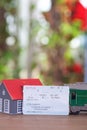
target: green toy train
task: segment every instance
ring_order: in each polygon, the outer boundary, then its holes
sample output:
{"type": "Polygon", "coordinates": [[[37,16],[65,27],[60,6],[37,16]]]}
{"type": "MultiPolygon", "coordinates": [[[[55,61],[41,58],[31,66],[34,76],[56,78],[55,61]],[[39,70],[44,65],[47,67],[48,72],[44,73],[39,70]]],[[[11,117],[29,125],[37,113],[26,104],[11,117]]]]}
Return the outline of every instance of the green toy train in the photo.
{"type": "Polygon", "coordinates": [[[69,84],[70,89],[69,100],[70,110],[70,114],[78,114],[82,111],[87,111],[87,83],[78,83],[74,84],[69,84]]]}

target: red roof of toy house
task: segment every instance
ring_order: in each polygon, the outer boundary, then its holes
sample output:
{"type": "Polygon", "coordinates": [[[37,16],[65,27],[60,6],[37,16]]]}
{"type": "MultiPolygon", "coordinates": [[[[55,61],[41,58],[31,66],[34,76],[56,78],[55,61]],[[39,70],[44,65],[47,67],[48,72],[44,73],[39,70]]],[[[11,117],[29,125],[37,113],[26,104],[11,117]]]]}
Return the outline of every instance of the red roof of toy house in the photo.
{"type": "Polygon", "coordinates": [[[22,93],[23,89],[23,86],[26,85],[42,85],[42,84],[39,79],[12,79],[10,80],[3,80],[2,82],[5,86],[5,87],[12,99],[13,100],[19,100],[23,99],[23,91],[22,93]]]}

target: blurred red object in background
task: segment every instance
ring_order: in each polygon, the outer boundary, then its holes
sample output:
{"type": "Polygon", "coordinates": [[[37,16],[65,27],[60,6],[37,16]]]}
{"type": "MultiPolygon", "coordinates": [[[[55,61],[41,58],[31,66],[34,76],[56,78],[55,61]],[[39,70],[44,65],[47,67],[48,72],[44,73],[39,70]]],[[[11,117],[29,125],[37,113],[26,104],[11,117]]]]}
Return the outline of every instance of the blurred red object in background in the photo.
{"type": "Polygon", "coordinates": [[[85,31],[86,29],[87,31],[87,8],[86,8],[81,4],[79,0],[66,0],[66,4],[68,7],[68,8],[71,12],[71,19],[72,21],[79,20],[81,21],[81,29],[85,31]]]}
{"type": "Polygon", "coordinates": [[[74,63],[76,64],[73,64],[72,68],[73,72],[80,74],[83,73],[83,67],[78,63],[74,63]]]}

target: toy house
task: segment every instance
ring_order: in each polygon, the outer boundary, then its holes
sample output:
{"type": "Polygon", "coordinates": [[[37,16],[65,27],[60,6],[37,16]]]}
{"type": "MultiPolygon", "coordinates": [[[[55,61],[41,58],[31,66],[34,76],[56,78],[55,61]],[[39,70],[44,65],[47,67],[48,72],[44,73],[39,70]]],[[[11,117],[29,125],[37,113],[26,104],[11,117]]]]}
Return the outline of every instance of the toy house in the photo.
{"type": "Polygon", "coordinates": [[[10,79],[8,80],[3,80],[0,86],[0,112],[10,114],[22,114],[22,110],[23,94],[23,86],[26,85],[42,85],[42,84],[39,79],[10,79]]]}

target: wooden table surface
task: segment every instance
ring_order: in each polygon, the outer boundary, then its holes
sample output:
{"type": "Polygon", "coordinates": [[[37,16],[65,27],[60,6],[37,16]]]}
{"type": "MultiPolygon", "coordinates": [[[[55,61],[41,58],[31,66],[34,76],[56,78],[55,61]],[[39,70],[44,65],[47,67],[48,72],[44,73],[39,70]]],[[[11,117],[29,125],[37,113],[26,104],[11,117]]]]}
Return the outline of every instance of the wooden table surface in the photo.
{"type": "Polygon", "coordinates": [[[0,130],[87,130],[87,114],[74,115],[64,116],[49,116],[45,115],[47,116],[33,115],[34,116],[28,115],[17,115],[13,116],[15,115],[0,114],[0,130]]]}

